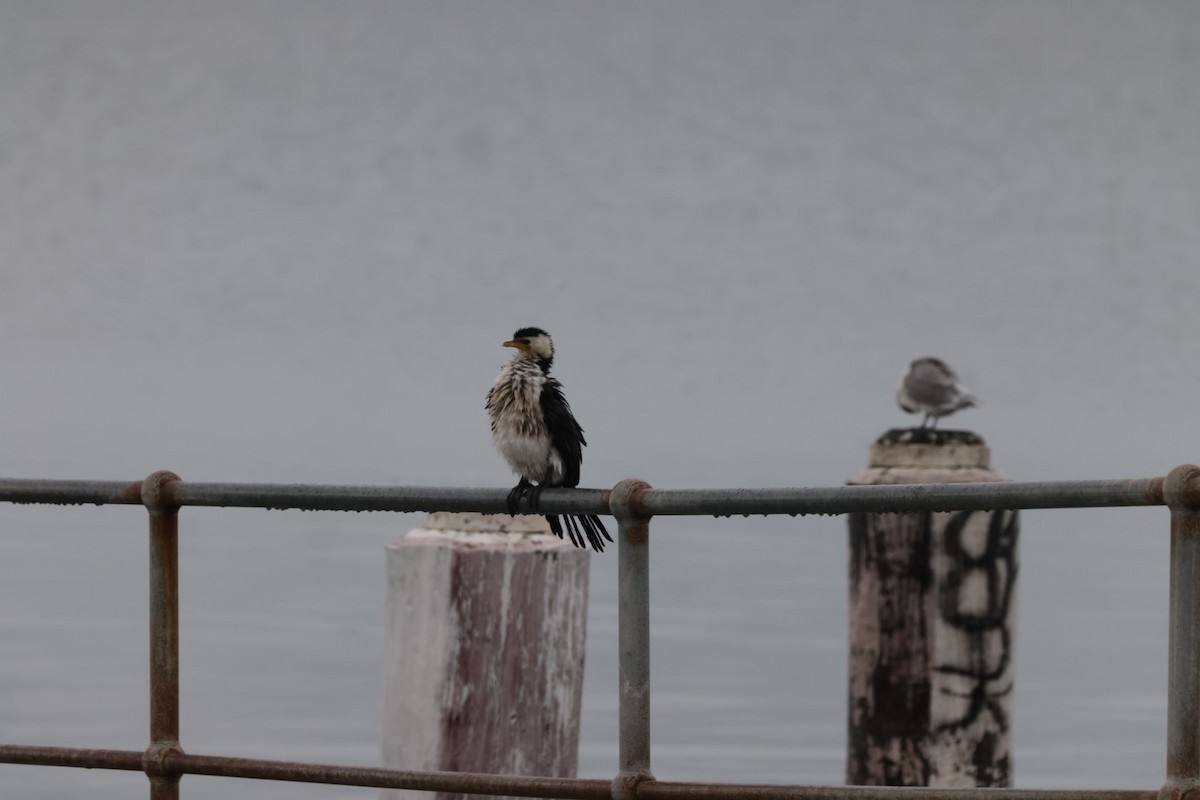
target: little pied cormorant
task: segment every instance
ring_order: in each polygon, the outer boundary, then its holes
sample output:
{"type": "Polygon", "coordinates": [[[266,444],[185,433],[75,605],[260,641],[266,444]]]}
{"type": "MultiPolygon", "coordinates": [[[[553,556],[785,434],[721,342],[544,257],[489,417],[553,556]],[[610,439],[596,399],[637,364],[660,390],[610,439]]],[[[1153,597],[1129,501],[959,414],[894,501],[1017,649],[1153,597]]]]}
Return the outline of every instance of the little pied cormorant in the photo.
{"type": "MultiPolygon", "coordinates": [[[[575,487],[579,483],[582,448],[586,444],[581,427],[574,417],[557,380],[548,374],[554,359],[554,348],[550,335],[540,328],[526,327],[518,330],[502,345],[518,350],[502,369],[488,394],[486,403],[494,445],[520,479],[508,496],[509,512],[516,514],[522,498],[529,498],[530,507],[535,509],[540,490],[549,487],[575,487]]],[[[603,551],[605,539],[612,540],[600,519],[596,515],[563,516],[561,523],[557,516],[546,515],[547,520],[553,532],[562,539],[564,524],[573,544],[585,548],[584,537],[596,552],[603,551]]]]}
{"type": "Polygon", "coordinates": [[[976,399],[959,381],[956,375],[946,363],[935,357],[922,357],[912,361],[897,390],[897,404],[908,413],[924,412],[921,428],[936,428],[937,420],[956,411],[976,404],[976,399]]]}

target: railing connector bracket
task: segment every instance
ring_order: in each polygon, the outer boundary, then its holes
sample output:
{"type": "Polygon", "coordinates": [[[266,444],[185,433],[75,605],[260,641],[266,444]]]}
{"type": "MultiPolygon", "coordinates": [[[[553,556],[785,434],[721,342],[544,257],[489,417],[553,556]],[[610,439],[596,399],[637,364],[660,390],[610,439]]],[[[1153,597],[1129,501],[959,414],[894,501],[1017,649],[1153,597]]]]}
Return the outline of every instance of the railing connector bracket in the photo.
{"type": "Polygon", "coordinates": [[[168,488],[169,484],[181,482],[180,476],[168,470],[160,470],[151,474],[143,481],[141,491],[141,501],[151,515],[169,514],[179,511],[179,504],[175,501],[173,492],[168,488]]]}
{"type": "Polygon", "coordinates": [[[182,755],[184,751],[177,742],[161,742],[153,744],[144,751],[142,762],[144,771],[148,778],[155,780],[178,781],[183,773],[170,769],[167,762],[171,756],[182,755]]]}
{"type": "Polygon", "coordinates": [[[636,800],[638,793],[638,788],[643,782],[654,781],[653,775],[647,771],[633,771],[631,772],[622,772],[615,777],[612,784],[612,800],[636,800]]]}

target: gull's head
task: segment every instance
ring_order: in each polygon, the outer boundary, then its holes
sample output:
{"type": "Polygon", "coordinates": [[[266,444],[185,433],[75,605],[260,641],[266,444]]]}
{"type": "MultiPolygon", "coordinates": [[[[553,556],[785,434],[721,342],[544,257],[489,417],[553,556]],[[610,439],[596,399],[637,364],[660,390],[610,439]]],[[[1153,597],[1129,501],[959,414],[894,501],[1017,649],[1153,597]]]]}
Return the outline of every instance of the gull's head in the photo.
{"type": "Polygon", "coordinates": [[[956,374],[945,362],[938,358],[927,356],[913,360],[910,364],[909,369],[909,374],[926,375],[938,375],[946,377],[953,380],[957,378],[956,374]]]}
{"type": "Polygon", "coordinates": [[[512,347],[541,361],[549,361],[553,359],[554,349],[550,335],[545,331],[536,327],[526,327],[518,330],[514,333],[512,339],[503,343],[504,347],[512,347]]]}

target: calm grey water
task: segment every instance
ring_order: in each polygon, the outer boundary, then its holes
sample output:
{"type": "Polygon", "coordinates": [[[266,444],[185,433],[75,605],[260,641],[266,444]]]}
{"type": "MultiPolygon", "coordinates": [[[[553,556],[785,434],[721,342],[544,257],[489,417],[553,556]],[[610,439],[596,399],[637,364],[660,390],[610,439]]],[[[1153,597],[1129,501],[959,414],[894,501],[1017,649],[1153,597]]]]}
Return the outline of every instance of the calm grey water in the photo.
{"type": "MultiPolygon", "coordinates": [[[[583,483],[605,488],[628,476],[675,488],[839,484],[865,463],[868,444],[886,428],[906,424],[892,397],[907,360],[931,352],[954,364],[984,405],[953,420],[988,438],[996,467],[1019,480],[1145,477],[1199,458],[1200,231],[1200,6],[1188,2],[578,3],[63,2],[0,2],[0,442],[0,473],[10,476],[133,480],[167,467],[192,480],[506,486],[513,480],[489,443],[482,398],[506,355],[499,345],[517,327],[536,323],[556,334],[559,376],[589,437],[583,483]]],[[[846,561],[844,519],[656,521],[652,597],[655,774],[668,779],[839,783],[843,773],[846,561]]],[[[183,744],[191,752],[378,764],[385,544],[422,521],[409,516],[186,510],[183,521],[183,744]]],[[[1167,516],[1163,509],[1029,513],[1024,516],[1014,726],[1019,786],[1158,787],[1164,774],[1167,516]]],[[[139,748],[145,745],[146,520],[139,509],[0,508],[0,742],[139,748]]],[[[615,558],[594,557],[580,775],[608,778],[616,768],[615,558]]],[[[145,792],[142,775],[0,766],[5,797],[120,799],[145,792]]],[[[185,777],[187,798],[372,797],[373,792],[185,777]]]]}

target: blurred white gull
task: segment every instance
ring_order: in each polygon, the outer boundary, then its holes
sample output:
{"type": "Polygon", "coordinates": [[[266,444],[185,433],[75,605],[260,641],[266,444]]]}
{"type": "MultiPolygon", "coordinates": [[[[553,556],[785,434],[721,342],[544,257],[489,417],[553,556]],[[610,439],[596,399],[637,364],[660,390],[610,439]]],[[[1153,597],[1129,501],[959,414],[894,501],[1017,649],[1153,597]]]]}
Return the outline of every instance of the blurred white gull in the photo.
{"type": "Polygon", "coordinates": [[[976,399],[959,381],[952,369],[943,361],[934,357],[922,357],[912,361],[897,390],[897,404],[908,413],[925,413],[921,428],[936,428],[937,420],[956,411],[976,404],[976,399]]]}

